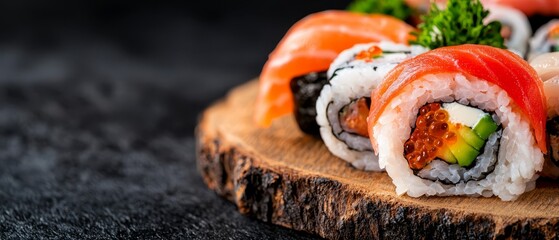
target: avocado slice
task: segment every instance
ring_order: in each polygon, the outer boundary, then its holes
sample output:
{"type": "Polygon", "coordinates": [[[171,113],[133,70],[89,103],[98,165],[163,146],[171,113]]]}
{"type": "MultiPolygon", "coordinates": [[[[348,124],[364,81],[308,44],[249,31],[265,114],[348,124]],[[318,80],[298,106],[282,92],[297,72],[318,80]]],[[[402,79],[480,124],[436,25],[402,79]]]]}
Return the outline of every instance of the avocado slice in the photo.
{"type": "Polygon", "coordinates": [[[464,139],[464,141],[475,149],[479,151],[480,151],[486,141],[478,136],[472,129],[466,126],[460,126],[457,130],[459,135],[464,139]]]}
{"type": "Polygon", "coordinates": [[[444,145],[442,147],[438,149],[436,157],[437,157],[451,164],[457,163],[457,160],[450,150],[448,146],[444,145]]]}
{"type": "Polygon", "coordinates": [[[452,153],[456,158],[459,165],[463,167],[467,167],[470,166],[479,154],[479,151],[478,151],[471,146],[459,135],[457,135],[457,141],[453,144],[449,146],[449,148],[452,153]]]}
{"type": "Polygon", "coordinates": [[[480,119],[473,128],[473,130],[478,136],[484,140],[487,140],[489,136],[497,130],[498,126],[489,114],[487,114],[480,118],[480,119]]]}

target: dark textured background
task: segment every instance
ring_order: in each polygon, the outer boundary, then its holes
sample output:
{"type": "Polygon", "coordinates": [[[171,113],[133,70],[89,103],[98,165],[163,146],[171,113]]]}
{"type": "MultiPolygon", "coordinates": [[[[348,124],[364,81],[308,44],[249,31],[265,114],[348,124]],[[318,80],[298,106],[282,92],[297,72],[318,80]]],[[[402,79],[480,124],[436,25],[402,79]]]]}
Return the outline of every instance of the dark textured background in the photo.
{"type": "Polygon", "coordinates": [[[281,239],[314,238],[308,235],[252,220],[239,214],[234,206],[206,188],[196,170],[193,134],[199,111],[225,94],[227,90],[258,75],[266,57],[292,23],[309,13],[331,8],[343,8],[348,1],[224,1],[182,4],[99,1],[38,1],[25,0],[0,3],[0,239],[75,238],[184,238],[281,239]]]}

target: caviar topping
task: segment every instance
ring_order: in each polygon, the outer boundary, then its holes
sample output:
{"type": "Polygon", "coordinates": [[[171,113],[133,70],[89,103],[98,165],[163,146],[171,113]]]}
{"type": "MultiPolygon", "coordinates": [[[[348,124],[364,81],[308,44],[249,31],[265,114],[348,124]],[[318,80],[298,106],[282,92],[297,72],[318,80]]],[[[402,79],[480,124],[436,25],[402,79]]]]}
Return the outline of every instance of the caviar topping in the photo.
{"type": "Polygon", "coordinates": [[[372,62],[374,59],[379,57],[382,56],[383,52],[383,50],[379,47],[375,45],[374,45],[369,48],[369,49],[359,52],[355,57],[356,60],[362,60],[368,62],[372,62]]]}
{"type": "Polygon", "coordinates": [[[421,169],[437,157],[438,151],[444,144],[446,142],[450,143],[455,140],[455,133],[449,132],[448,113],[443,109],[441,109],[441,103],[430,103],[420,108],[419,115],[416,120],[416,127],[409,139],[404,146],[404,153],[409,165],[413,169],[421,169]]]}

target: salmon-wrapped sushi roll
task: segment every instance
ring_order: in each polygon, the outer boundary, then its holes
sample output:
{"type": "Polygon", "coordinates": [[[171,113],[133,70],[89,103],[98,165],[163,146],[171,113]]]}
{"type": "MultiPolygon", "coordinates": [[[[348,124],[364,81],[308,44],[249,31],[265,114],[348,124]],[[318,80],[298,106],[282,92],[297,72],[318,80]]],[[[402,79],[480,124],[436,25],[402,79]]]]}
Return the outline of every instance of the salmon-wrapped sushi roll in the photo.
{"type": "Polygon", "coordinates": [[[375,171],[380,171],[378,164],[377,157],[374,153],[369,139],[366,120],[369,112],[370,98],[370,93],[382,80],[387,73],[399,63],[428,50],[420,46],[411,46],[384,41],[379,43],[359,44],[341,53],[334,61],[328,71],[329,83],[324,86],[316,103],[317,123],[319,124],[321,137],[328,148],[333,154],[350,163],[356,168],[375,171]]]}
{"type": "Polygon", "coordinates": [[[497,196],[503,200],[513,200],[523,193],[534,188],[537,172],[541,170],[544,162],[543,153],[547,152],[545,139],[546,107],[542,83],[534,69],[519,56],[509,51],[482,45],[461,45],[441,48],[422,54],[404,62],[393,69],[373,92],[369,119],[369,133],[374,149],[379,153],[379,167],[384,167],[396,186],[397,193],[418,197],[424,195],[445,195],[497,196]]]}

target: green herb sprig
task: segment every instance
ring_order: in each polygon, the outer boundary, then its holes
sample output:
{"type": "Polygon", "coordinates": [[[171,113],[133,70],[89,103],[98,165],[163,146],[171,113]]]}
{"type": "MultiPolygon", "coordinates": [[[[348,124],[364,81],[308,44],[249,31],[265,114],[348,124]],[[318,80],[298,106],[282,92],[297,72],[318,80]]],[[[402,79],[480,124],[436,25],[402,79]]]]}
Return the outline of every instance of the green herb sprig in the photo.
{"type": "Polygon", "coordinates": [[[438,8],[436,4],[432,3],[430,12],[420,18],[424,21],[419,26],[419,32],[411,33],[418,38],[410,44],[418,44],[433,49],[445,46],[450,46],[464,44],[479,44],[488,45],[500,48],[505,48],[504,40],[500,33],[502,27],[500,22],[493,21],[485,25],[483,21],[490,12],[485,10],[479,0],[449,0],[447,3],[447,8],[442,10],[438,8]]]}
{"type": "Polygon", "coordinates": [[[412,12],[411,8],[405,4],[404,0],[354,0],[347,8],[349,11],[367,13],[380,13],[390,15],[400,19],[405,20],[409,18],[412,12]]]}

